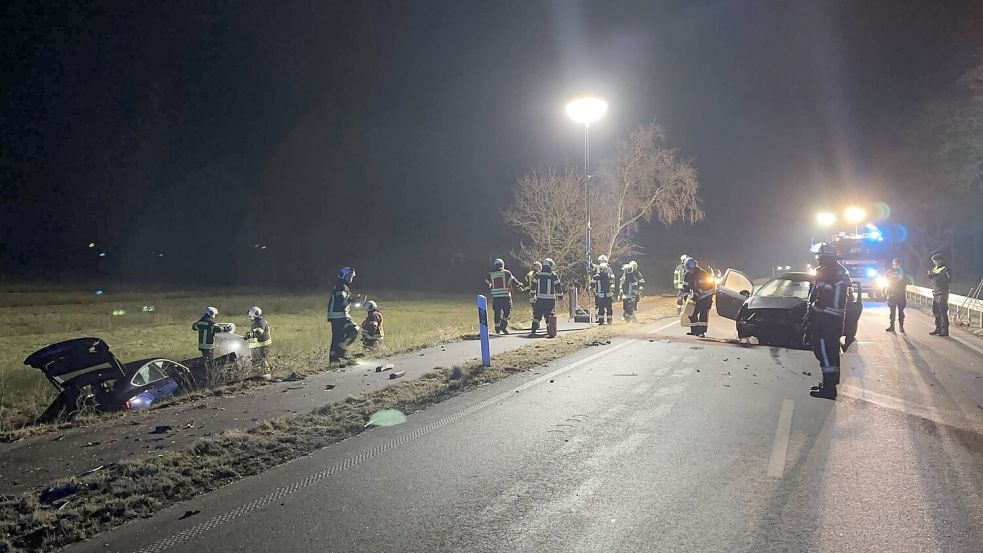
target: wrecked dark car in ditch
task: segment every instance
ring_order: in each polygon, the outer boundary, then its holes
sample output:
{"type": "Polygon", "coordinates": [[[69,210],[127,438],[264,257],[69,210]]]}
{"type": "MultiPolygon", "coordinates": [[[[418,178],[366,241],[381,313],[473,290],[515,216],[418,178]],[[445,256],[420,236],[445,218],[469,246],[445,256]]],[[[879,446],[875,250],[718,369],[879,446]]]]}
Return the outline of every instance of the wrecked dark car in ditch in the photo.
{"type": "MultiPolygon", "coordinates": [[[[779,274],[756,289],[750,279],[739,271],[728,269],[721,278],[717,286],[715,295],[716,311],[719,316],[736,321],[738,338],[743,339],[755,338],[759,344],[794,349],[812,349],[811,343],[802,325],[806,312],[810,289],[814,281],[814,275],[806,272],[790,272],[779,274]]],[[[862,302],[858,299],[847,304],[847,319],[855,324],[859,318],[863,307],[862,302]]],[[[861,296],[854,294],[855,299],[861,296]]]]}
{"type": "MultiPolygon", "coordinates": [[[[163,358],[150,358],[124,363],[117,358],[102,339],[89,337],[73,339],[49,345],[33,353],[25,359],[24,364],[42,371],[59,392],[58,396],[38,419],[43,423],[73,416],[83,412],[100,412],[147,409],[175,395],[205,386],[210,379],[207,368],[202,358],[179,362],[163,358]]],[[[237,352],[230,352],[216,358],[215,367],[238,363],[242,356],[237,352]]]]}

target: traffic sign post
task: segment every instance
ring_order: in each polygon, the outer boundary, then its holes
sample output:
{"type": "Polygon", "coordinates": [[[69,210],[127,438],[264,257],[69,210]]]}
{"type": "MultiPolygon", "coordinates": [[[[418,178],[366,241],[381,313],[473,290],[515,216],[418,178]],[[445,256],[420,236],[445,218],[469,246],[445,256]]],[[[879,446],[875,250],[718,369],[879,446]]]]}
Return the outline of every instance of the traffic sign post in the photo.
{"type": "Polygon", "coordinates": [[[481,349],[482,364],[486,367],[491,367],[490,352],[488,324],[487,311],[487,301],[486,297],[482,295],[477,295],[477,304],[479,319],[479,329],[481,349]]]}

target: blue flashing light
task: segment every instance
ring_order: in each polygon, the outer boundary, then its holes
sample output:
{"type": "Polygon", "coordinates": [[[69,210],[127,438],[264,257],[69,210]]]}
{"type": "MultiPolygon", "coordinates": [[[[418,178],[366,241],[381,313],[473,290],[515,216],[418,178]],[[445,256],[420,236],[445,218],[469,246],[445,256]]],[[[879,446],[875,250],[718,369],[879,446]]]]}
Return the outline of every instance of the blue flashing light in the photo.
{"type": "Polygon", "coordinates": [[[867,278],[872,278],[876,277],[879,273],[880,272],[876,269],[871,267],[866,269],[866,273],[867,278]]]}

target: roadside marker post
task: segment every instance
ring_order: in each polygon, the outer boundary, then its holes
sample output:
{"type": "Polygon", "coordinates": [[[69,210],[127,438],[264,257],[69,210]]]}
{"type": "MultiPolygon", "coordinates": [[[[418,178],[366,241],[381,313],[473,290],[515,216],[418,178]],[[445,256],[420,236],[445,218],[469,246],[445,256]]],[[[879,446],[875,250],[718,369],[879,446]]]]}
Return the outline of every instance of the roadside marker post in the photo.
{"type": "Polygon", "coordinates": [[[489,337],[487,311],[487,301],[486,297],[482,295],[477,295],[477,304],[479,320],[479,328],[481,348],[482,364],[486,367],[491,367],[489,337]]]}

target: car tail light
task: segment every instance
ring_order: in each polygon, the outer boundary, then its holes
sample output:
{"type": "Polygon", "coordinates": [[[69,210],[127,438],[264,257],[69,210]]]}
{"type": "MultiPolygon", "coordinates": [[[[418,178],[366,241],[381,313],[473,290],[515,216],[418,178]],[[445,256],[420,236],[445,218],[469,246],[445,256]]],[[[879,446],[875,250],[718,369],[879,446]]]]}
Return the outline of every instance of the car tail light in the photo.
{"type": "Polygon", "coordinates": [[[130,401],[128,400],[123,402],[123,410],[130,410],[132,409],[132,405],[130,401]]]}

